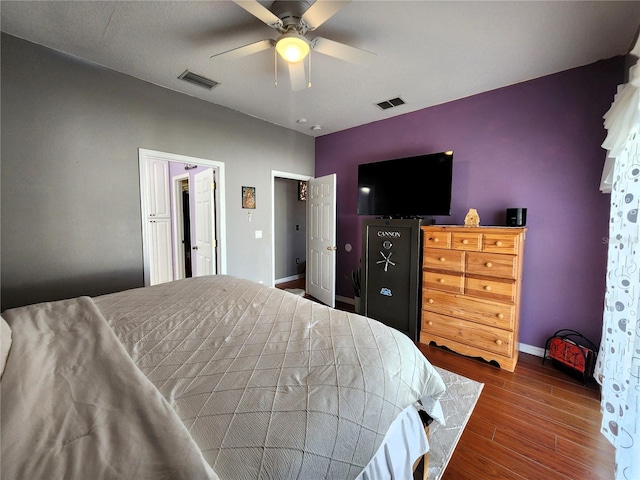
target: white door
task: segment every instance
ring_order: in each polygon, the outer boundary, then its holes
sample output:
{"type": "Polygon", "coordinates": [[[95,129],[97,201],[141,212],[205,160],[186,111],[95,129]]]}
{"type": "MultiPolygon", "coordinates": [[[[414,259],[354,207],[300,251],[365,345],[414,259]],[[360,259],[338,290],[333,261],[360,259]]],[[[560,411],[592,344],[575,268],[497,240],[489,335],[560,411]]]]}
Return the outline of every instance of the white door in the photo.
{"type": "Polygon", "coordinates": [[[215,187],[213,169],[207,169],[194,175],[195,183],[195,213],[196,241],[194,246],[192,247],[197,258],[195,276],[211,275],[216,274],[215,248],[216,244],[214,236],[215,217],[214,200],[214,191],[215,187]]]}
{"type": "Polygon", "coordinates": [[[148,166],[148,184],[151,187],[148,192],[148,201],[149,215],[165,218],[171,217],[170,204],[169,177],[169,166],[167,160],[157,159],[150,159],[148,166]]]}
{"type": "Polygon", "coordinates": [[[171,281],[173,280],[173,271],[171,251],[171,219],[167,218],[156,217],[150,219],[148,223],[149,232],[150,254],[151,261],[150,264],[150,285],[154,285],[171,281]]]}
{"type": "Polygon", "coordinates": [[[147,214],[148,237],[150,245],[149,254],[149,261],[150,285],[168,282],[173,280],[172,244],[171,237],[171,222],[169,180],[169,170],[168,161],[161,159],[153,158],[149,160],[147,171],[148,179],[147,214]]]}
{"type": "Polygon", "coordinates": [[[310,295],[329,306],[335,307],[336,241],[336,200],[335,196],[336,184],[336,175],[332,174],[327,176],[309,180],[307,198],[307,250],[306,292],[310,295]]]}

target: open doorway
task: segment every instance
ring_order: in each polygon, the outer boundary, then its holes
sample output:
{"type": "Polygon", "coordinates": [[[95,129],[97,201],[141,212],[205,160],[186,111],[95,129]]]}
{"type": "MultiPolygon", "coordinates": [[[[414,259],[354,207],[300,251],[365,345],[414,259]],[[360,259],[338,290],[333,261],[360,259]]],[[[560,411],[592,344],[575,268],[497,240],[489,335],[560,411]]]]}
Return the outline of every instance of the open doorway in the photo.
{"type": "Polygon", "coordinates": [[[174,225],[174,250],[175,266],[174,279],[191,278],[193,275],[191,252],[191,218],[189,173],[172,176],[173,184],[173,193],[175,218],[174,225]]]}
{"type": "Polygon", "coordinates": [[[139,149],[141,206],[143,226],[143,248],[145,285],[206,274],[226,274],[226,232],[224,178],[224,163],[216,161],[143,149],[139,149]],[[161,214],[157,213],[159,204],[166,205],[161,214]],[[159,270],[163,273],[162,278],[155,273],[159,270]]]}
{"type": "Polygon", "coordinates": [[[185,278],[189,278],[192,277],[191,245],[191,232],[190,205],[189,182],[187,180],[182,182],[181,198],[182,200],[182,212],[181,233],[183,249],[182,249],[181,254],[183,255],[185,268],[185,278]]]}
{"type": "Polygon", "coordinates": [[[218,169],[207,166],[177,162],[169,162],[169,169],[172,185],[171,197],[173,202],[173,222],[172,235],[174,255],[174,279],[211,275],[219,273],[219,258],[217,246],[217,233],[219,229],[216,220],[216,179],[218,175],[218,169]]]}
{"type": "Polygon", "coordinates": [[[273,228],[272,233],[273,285],[282,288],[293,290],[297,293],[303,294],[305,289],[306,263],[306,234],[307,230],[306,221],[306,202],[301,195],[301,182],[306,182],[312,177],[282,172],[272,171],[272,222],[273,228]]]}

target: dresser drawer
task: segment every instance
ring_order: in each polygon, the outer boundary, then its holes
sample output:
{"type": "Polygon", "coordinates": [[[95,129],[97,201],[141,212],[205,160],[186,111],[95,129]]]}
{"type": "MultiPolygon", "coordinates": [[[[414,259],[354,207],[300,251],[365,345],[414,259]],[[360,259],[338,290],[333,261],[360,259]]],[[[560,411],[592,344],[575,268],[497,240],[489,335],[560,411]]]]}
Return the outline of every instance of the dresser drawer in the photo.
{"type": "Polygon", "coordinates": [[[482,244],[482,234],[480,233],[452,232],[451,237],[451,248],[459,250],[476,251],[480,251],[482,244]]]}
{"type": "Polygon", "coordinates": [[[495,253],[516,254],[518,251],[518,245],[519,237],[518,235],[503,233],[487,233],[483,235],[482,251],[495,253]]]}
{"type": "Polygon", "coordinates": [[[507,356],[511,355],[514,343],[514,337],[513,332],[499,329],[452,317],[442,315],[430,312],[423,312],[421,331],[468,345],[497,354],[507,356]]]}
{"type": "Polygon", "coordinates": [[[423,289],[422,296],[422,307],[423,311],[428,311],[456,317],[507,330],[513,330],[515,326],[516,312],[516,306],[512,304],[495,302],[467,296],[442,292],[431,289],[423,289]]]}
{"type": "Polygon", "coordinates": [[[425,247],[431,247],[445,249],[451,249],[451,233],[442,231],[434,231],[424,230],[423,242],[425,247]]]}
{"type": "Polygon", "coordinates": [[[516,297],[516,285],[514,281],[506,280],[491,279],[486,277],[469,277],[465,277],[464,291],[466,294],[482,298],[510,302],[514,302],[516,297]]]}
{"type": "Polygon", "coordinates": [[[444,270],[459,272],[464,271],[464,252],[451,250],[447,250],[425,247],[423,251],[423,264],[424,268],[444,270]]]}
{"type": "Polygon", "coordinates": [[[457,293],[462,293],[464,285],[464,278],[461,274],[437,272],[427,271],[423,271],[423,287],[452,292],[457,293]]]}
{"type": "Polygon", "coordinates": [[[466,272],[472,274],[477,274],[504,278],[515,279],[517,271],[516,270],[517,266],[516,257],[512,255],[498,254],[475,252],[469,252],[466,256],[466,272]]]}

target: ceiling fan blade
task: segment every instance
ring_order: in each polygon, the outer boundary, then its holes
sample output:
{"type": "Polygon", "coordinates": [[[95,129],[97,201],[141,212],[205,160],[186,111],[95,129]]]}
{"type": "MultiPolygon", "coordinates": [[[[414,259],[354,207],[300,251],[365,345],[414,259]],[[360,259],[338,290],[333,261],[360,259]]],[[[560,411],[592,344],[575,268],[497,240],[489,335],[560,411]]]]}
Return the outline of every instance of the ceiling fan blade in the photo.
{"type": "Polygon", "coordinates": [[[344,44],[320,37],[317,37],[311,41],[312,50],[327,55],[350,62],[366,66],[374,61],[376,57],[375,53],[370,52],[363,50],[344,44]]]}
{"type": "Polygon", "coordinates": [[[283,24],[281,20],[269,10],[256,0],[233,0],[236,4],[259,19],[267,25],[273,28],[283,27],[283,24]]]}
{"type": "Polygon", "coordinates": [[[221,58],[227,60],[235,59],[239,58],[263,51],[275,46],[275,41],[271,39],[267,39],[243,46],[224,52],[217,54],[211,56],[211,58],[221,58]]]}
{"type": "Polygon", "coordinates": [[[345,6],[351,0],[323,0],[316,0],[314,4],[309,7],[302,16],[302,19],[309,28],[309,30],[313,30],[317,28],[345,6]]]}
{"type": "Polygon", "coordinates": [[[306,74],[304,66],[304,62],[300,62],[292,63],[288,63],[291,86],[293,91],[299,91],[307,89],[306,74]]]}

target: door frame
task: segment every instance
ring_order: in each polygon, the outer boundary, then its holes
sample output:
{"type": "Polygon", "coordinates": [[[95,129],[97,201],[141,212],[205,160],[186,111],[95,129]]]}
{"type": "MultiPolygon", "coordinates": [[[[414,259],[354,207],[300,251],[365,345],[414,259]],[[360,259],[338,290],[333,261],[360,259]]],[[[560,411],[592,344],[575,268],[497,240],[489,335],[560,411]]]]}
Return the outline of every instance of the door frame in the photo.
{"type": "Polygon", "coordinates": [[[150,285],[150,272],[149,241],[146,223],[148,212],[146,197],[148,193],[148,188],[146,176],[147,166],[150,159],[157,159],[180,163],[212,167],[217,169],[219,174],[217,180],[218,184],[215,192],[216,224],[219,260],[219,274],[227,274],[226,224],[225,163],[213,160],[140,148],[138,150],[139,166],[142,241],[144,286],[150,285]]]}
{"type": "MultiPolygon", "coordinates": [[[[288,172],[273,170],[271,170],[271,200],[272,198],[271,207],[271,226],[272,224],[271,233],[271,287],[275,286],[275,279],[276,269],[275,265],[276,261],[275,242],[275,179],[278,178],[307,181],[315,177],[312,176],[299,174],[288,172]]],[[[305,244],[307,241],[307,232],[305,232],[305,244]]],[[[306,252],[306,245],[305,250],[306,252]]]]}
{"type": "Polygon", "coordinates": [[[173,237],[174,241],[173,249],[174,261],[174,280],[185,278],[184,246],[180,244],[184,243],[184,235],[183,230],[184,226],[183,203],[181,192],[178,187],[181,187],[182,182],[186,179],[189,184],[189,173],[185,173],[171,177],[171,185],[173,196],[173,223],[174,233],[173,237]]]}

